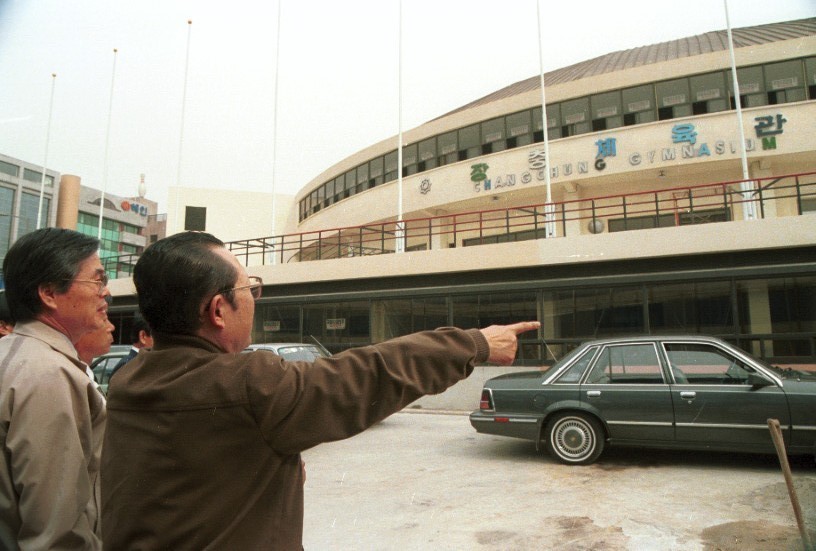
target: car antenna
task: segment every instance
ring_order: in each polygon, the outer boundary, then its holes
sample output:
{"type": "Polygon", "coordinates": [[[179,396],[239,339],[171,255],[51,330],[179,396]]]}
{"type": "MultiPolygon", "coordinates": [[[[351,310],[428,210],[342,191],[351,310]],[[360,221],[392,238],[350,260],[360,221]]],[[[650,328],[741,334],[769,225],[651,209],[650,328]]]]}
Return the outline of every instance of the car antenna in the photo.
{"type": "Polygon", "coordinates": [[[330,356],[332,355],[331,353],[317,338],[310,334],[305,334],[305,336],[312,339],[323,352],[330,356]]]}

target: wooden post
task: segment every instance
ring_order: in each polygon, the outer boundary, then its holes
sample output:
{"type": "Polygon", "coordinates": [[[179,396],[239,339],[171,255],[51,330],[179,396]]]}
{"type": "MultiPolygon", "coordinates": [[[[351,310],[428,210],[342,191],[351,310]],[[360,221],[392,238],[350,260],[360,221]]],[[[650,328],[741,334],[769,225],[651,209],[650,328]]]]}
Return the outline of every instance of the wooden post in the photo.
{"type": "Polygon", "coordinates": [[[794,488],[792,476],[786,452],[782,433],[779,421],[776,419],[768,419],[767,421],[773,442],[778,455],[794,512],[805,550],[812,551],[814,548],[810,540],[804,521],[801,508],[794,488]]]}

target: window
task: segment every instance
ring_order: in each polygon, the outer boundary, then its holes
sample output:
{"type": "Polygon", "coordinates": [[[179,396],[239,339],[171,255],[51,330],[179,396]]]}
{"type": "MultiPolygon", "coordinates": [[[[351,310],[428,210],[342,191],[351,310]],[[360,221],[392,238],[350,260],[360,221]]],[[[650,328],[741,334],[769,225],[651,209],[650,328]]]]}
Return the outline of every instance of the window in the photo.
{"type": "Polygon", "coordinates": [[[624,114],[623,122],[625,126],[650,122],[655,121],[654,94],[654,87],[651,85],[644,85],[636,87],[625,89],[621,92],[623,112],[624,114]]]}
{"type": "MultiPolygon", "coordinates": [[[[26,168],[24,168],[23,177],[25,180],[37,183],[42,183],[42,172],[37,171],[26,168]]],[[[46,185],[53,186],[53,176],[46,175],[45,181],[46,185]]]]}
{"type": "Polygon", "coordinates": [[[506,149],[506,143],[505,138],[506,134],[504,116],[498,118],[486,121],[481,124],[481,136],[482,154],[488,154],[500,151],[506,149]]]}
{"type": "Polygon", "coordinates": [[[634,344],[608,346],[603,349],[585,384],[660,384],[664,382],[661,368],[654,345],[650,343],[634,344]]]}
{"type": "Polygon", "coordinates": [[[730,354],[712,345],[692,343],[665,343],[664,348],[676,381],[683,384],[701,384],[722,385],[747,384],[748,374],[754,373],[754,369],[730,354]]]}
{"type": "Polygon", "coordinates": [[[439,165],[441,166],[453,163],[458,161],[458,134],[455,130],[441,135],[438,138],[438,143],[439,165]]]}
{"type": "Polygon", "coordinates": [[[668,333],[679,334],[684,333],[725,334],[734,332],[734,313],[731,296],[731,285],[727,282],[698,282],[696,283],[657,284],[648,288],[648,314],[650,331],[654,333],[668,333]]]}
{"type": "Polygon", "coordinates": [[[356,180],[355,193],[359,193],[368,189],[369,175],[369,164],[367,163],[357,167],[356,172],[357,175],[356,180]]]}
{"type": "Polygon", "coordinates": [[[619,91],[615,91],[591,96],[592,127],[593,131],[600,131],[608,129],[617,128],[623,125],[623,119],[621,101],[621,95],[619,91]]]}
{"type": "MultiPolygon", "coordinates": [[[[737,76],[738,80],[741,106],[744,108],[766,105],[768,102],[767,95],[765,92],[763,68],[760,66],[737,68],[737,76]]],[[[730,105],[731,109],[736,109],[736,104],[733,95],[733,80],[731,72],[729,70],[726,75],[728,86],[728,91],[730,95],[730,105]]]]}
{"type": "MultiPolygon", "coordinates": [[[[20,212],[17,234],[18,238],[37,229],[37,214],[40,207],[39,194],[23,193],[21,197],[20,212]]],[[[40,218],[40,227],[45,227],[47,223],[50,206],[50,197],[43,197],[42,210],[40,218]]]]}
{"type": "Polygon", "coordinates": [[[803,65],[800,59],[766,65],[764,68],[765,72],[765,83],[768,96],[768,103],[772,105],[782,103],[802,101],[806,100],[805,93],[805,86],[803,70],[803,65]]]}
{"type": "Polygon", "coordinates": [[[458,130],[458,160],[465,160],[479,156],[481,154],[480,137],[480,125],[477,124],[458,130]]]}
{"type": "Polygon", "coordinates": [[[704,114],[728,110],[728,96],[725,86],[725,78],[723,72],[716,72],[707,74],[694,76],[689,79],[691,97],[693,102],[692,107],[693,114],[704,114]]]}
{"type": "Polygon", "coordinates": [[[686,78],[671,80],[673,81],[660,82],[655,85],[655,93],[657,98],[658,116],[658,120],[664,120],[688,116],[692,115],[692,108],[690,99],[689,82],[686,78]]]}
{"type": "Polygon", "coordinates": [[[387,154],[384,158],[385,174],[384,181],[386,182],[396,180],[398,177],[397,167],[398,161],[398,155],[396,150],[387,154]]]}
{"type": "Polygon", "coordinates": [[[4,258],[10,246],[11,227],[13,218],[13,209],[15,197],[15,191],[11,189],[0,187],[0,257],[4,258]]]}
{"type": "Polygon", "coordinates": [[[384,181],[384,157],[379,157],[369,162],[369,180],[368,185],[369,189],[381,185],[384,181]]]}
{"type": "Polygon", "coordinates": [[[531,111],[527,110],[520,113],[513,114],[506,117],[507,136],[506,145],[507,148],[513,148],[531,144],[533,140],[533,135],[531,123],[531,111]]]}
{"type": "MultiPolygon", "coordinates": [[[[345,174],[343,178],[344,182],[342,193],[342,199],[347,198],[354,194],[356,186],[356,169],[352,169],[345,174]]],[[[340,190],[336,186],[336,193],[340,194],[340,190]]]]}
{"type": "Polygon", "coordinates": [[[185,222],[184,229],[187,231],[206,231],[206,207],[201,207],[185,206],[185,222]]]}
{"type": "Polygon", "coordinates": [[[418,171],[425,171],[436,167],[437,163],[436,138],[431,138],[418,143],[418,171]]]}
{"type": "Polygon", "coordinates": [[[808,99],[816,99],[816,57],[813,57],[805,59],[806,83],[807,83],[808,99]]]}
{"type": "Polygon", "coordinates": [[[591,347],[563,373],[558,378],[555,382],[561,384],[567,384],[578,383],[597,352],[598,348],[596,347],[591,347]]]}
{"type": "Polygon", "coordinates": [[[403,176],[410,176],[418,172],[417,165],[418,161],[417,154],[417,144],[411,144],[403,147],[403,153],[402,157],[403,165],[403,176]]]}
{"type": "Polygon", "coordinates": [[[19,166],[0,160],[0,173],[6,174],[13,177],[19,177],[19,166]]]}
{"type": "Polygon", "coordinates": [[[548,319],[542,320],[544,325],[551,328],[555,335],[582,338],[594,338],[644,332],[645,326],[643,299],[643,290],[639,287],[620,287],[555,291],[545,294],[545,300],[553,304],[547,313],[548,319]]]}
{"type": "Polygon", "coordinates": [[[562,122],[561,133],[562,137],[566,137],[590,132],[591,126],[589,103],[589,98],[585,97],[563,102],[560,107],[562,122]]]}

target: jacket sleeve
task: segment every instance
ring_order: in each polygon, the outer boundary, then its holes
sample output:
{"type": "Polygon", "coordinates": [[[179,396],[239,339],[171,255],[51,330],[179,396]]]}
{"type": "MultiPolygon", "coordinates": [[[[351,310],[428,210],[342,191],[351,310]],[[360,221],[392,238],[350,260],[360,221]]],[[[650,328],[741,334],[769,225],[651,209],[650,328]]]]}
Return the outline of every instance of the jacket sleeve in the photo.
{"type": "Polygon", "coordinates": [[[89,384],[78,384],[79,378],[86,376],[77,370],[76,381],[68,370],[41,372],[38,377],[36,366],[30,365],[27,377],[37,377],[36,384],[32,379],[11,389],[13,393],[13,416],[8,428],[6,445],[10,452],[12,477],[19,499],[20,528],[18,538],[19,549],[101,549],[101,542],[95,533],[95,518],[90,518],[94,511],[89,511],[92,483],[89,479],[87,459],[92,457],[91,417],[88,399],[96,397],[86,394],[95,391],[89,384]]]}
{"type": "Polygon", "coordinates": [[[247,370],[247,389],[252,410],[269,445],[280,453],[297,453],[320,443],[342,439],[358,433],[404,407],[423,395],[439,393],[470,374],[476,364],[486,361],[489,353],[488,343],[480,331],[444,328],[414,334],[373,345],[349,350],[328,358],[319,359],[313,363],[286,362],[273,354],[253,355],[256,359],[247,370]]]}

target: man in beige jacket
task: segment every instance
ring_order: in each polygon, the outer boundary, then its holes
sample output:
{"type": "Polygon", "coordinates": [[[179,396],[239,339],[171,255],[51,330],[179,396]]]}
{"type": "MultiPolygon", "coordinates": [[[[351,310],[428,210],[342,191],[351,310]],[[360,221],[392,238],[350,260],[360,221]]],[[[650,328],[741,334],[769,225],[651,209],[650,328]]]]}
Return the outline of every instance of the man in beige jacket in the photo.
{"type": "Polygon", "coordinates": [[[71,230],[47,228],[24,235],[8,251],[3,264],[8,304],[16,324],[13,332],[0,340],[0,549],[17,550],[78,549],[87,550],[101,549],[99,466],[106,416],[104,399],[96,389],[88,366],[78,358],[75,345],[84,334],[103,327],[107,322],[107,279],[98,255],[98,241],[71,230]]]}

